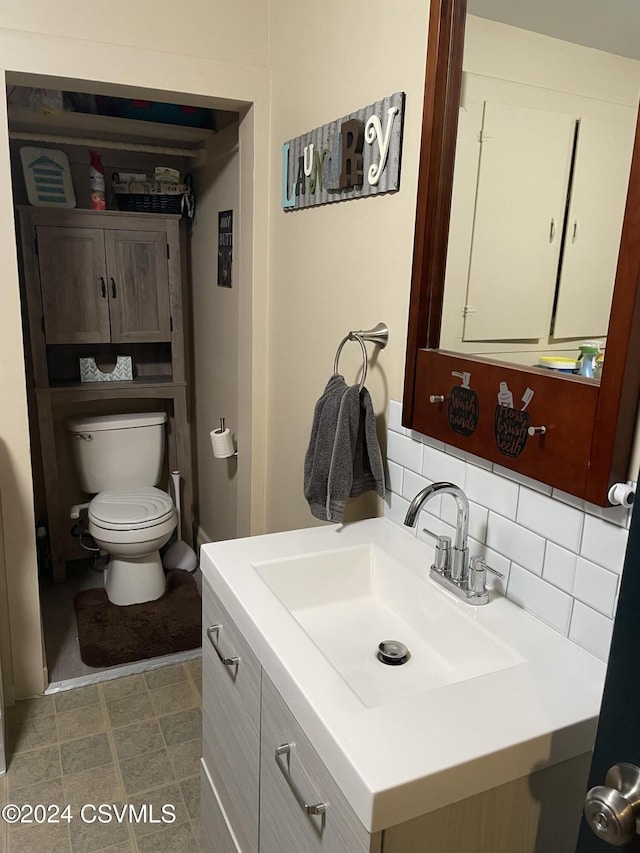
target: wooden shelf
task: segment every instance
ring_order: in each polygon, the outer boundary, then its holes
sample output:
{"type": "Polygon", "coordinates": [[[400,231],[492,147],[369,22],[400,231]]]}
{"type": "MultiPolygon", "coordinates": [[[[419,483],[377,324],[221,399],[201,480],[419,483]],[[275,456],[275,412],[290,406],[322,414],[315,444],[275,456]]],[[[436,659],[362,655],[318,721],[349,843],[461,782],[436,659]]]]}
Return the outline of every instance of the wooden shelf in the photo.
{"type": "Polygon", "coordinates": [[[38,399],[49,399],[51,404],[57,404],[105,399],[127,399],[144,398],[151,399],[156,398],[169,399],[173,398],[178,390],[186,387],[186,381],[179,381],[175,382],[165,377],[145,377],[129,381],[113,381],[84,383],[80,382],[56,385],[46,388],[40,387],[35,389],[38,399]]]}
{"type": "Polygon", "coordinates": [[[105,140],[154,145],[173,145],[185,148],[198,149],[209,139],[215,135],[215,130],[108,116],[63,111],[47,115],[24,107],[9,106],[8,110],[9,128],[14,132],[51,134],[72,137],[97,137],[105,140]]]}
{"type": "Polygon", "coordinates": [[[48,391],[52,393],[70,391],[75,391],[81,389],[94,390],[105,390],[105,386],[109,386],[122,387],[130,390],[134,388],[150,386],[154,387],[161,385],[176,387],[181,387],[187,384],[183,381],[179,382],[174,382],[171,378],[164,376],[146,376],[131,380],[127,380],[88,382],[75,382],[53,383],[47,388],[36,388],[36,392],[48,391]]]}

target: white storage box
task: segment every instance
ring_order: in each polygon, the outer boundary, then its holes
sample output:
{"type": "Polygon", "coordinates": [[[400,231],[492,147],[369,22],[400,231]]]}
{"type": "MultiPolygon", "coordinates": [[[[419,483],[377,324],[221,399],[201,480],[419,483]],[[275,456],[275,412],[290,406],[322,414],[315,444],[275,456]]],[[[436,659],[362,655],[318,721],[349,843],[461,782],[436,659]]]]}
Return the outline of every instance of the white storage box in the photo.
{"type": "Polygon", "coordinates": [[[120,381],[133,380],[132,360],[130,356],[117,356],[115,367],[110,371],[104,371],[99,368],[96,363],[95,358],[89,357],[79,359],[80,365],[80,376],[81,382],[120,381]]]}

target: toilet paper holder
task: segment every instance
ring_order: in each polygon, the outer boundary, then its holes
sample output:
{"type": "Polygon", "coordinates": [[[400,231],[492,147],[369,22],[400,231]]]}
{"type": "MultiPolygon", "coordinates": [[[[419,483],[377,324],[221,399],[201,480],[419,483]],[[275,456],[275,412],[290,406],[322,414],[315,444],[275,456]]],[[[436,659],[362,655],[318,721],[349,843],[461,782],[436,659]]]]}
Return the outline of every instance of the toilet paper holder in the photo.
{"type": "Polygon", "coordinates": [[[220,417],[220,428],[210,431],[210,435],[214,456],[217,458],[233,458],[238,456],[238,452],[234,449],[233,442],[230,431],[226,429],[225,422],[225,417],[220,417]]]}

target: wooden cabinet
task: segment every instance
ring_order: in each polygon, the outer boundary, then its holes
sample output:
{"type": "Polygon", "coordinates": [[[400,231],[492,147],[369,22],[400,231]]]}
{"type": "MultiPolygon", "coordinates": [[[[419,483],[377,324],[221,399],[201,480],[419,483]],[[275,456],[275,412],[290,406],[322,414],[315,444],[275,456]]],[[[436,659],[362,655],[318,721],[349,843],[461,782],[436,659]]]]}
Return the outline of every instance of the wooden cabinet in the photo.
{"type": "Polygon", "coordinates": [[[118,221],[110,220],[108,228],[41,226],[36,227],[37,252],[46,344],[66,344],[171,341],[167,260],[168,245],[166,231],[133,231],[118,227],[118,221]]]}
{"type": "Polygon", "coordinates": [[[281,853],[286,850],[301,853],[377,853],[380,849],[380,832],[372,837],[358,819],[330,774],[282,698],[263,672],[262,694],[260,837],[260,853],[281,853]],[[327,809],[319,815],[306,813],[304,806],[316,806],[322,804],[327,809]]]}
{"type": "Polygon", "coordinates": [[[203,758],[220,800],[220,804],[232,826],[243,853],[258,853],[261,670],[260,665],[226,611],[205,581],[203,595],[203,758]]]}
{"type": "Polygon", "coordinates": [[[40,447],[42,478],[50,538],[54,581],[66,579],[65,560],[84,556],[70,534],[69,512],[72,505],[87,499],[75,485],[63,422],[71,415],[156,409],[168,412],[167,468],[182,473],[182,537],[192,543],[192,470],[187,388],[185,284],[182,276],[180,216],[26,207],[19,209],[21,234],[23,301],[28,340],[27,365],[35,448],[40,447]],[[80,383],[79,358],[91,356],[114,363],[117,355],[131,356],[135,375],[132,381],[80,383]]]}
{"type": "Polygon", "coordinates": [[[205,578],[203,584],[203,773],[202,781],[203,823],[206,853],[281,853],[291,851],[299,853],[380,853],[381,834],[370,835],[356,816],[287,706],[264,672],[248,644],[205,578]],[[324,802],[329,804],[325,815],[307,815],[296,798],[294,787],[309,803],[324,802]],[[289,744],[289,753],[276,756],[276,748],[289,744]],[[289,783],[278,763],[287,770],[289,783]]]}
{"type": "Polygon", "coordinates": [[[238,847],[230,827],[221,808],[214,786],[205,763],[203,762],[201,777],[201,820],[204,836],[208,844],[202,853],[238,853],[238,847]]]}

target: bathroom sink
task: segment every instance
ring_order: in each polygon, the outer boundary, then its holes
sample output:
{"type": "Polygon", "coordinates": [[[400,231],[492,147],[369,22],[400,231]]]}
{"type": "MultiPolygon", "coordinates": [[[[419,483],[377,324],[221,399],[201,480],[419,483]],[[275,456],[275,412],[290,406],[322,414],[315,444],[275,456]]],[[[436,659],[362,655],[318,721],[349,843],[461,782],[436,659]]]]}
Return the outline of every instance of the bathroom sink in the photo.
{"type": "Polygon", "coordinates": [[[474,619],[474,615],[434,584],[416,576],[382,548],[373,543],[300,555],[252,564],[255,571],[328,660],[365,706],[373,707],[515,666],[523,661],[518,654],[474,619]],[[408,659],[403,663],[386,663],[378,658],[378,645],[386,641],[397,641],[408,649],[408,659]]]}
{"type": "Polygon", "coordinates": [[[486,605],[473,608],[428,578],[434,549],[384,517],[342,525],[329,525],[207,544],[202,549],[203,582],[210,587],[302,727],[363,824],[371,832],[420,816],[428,809],[436,809],[486,790],[488,777],[497,786],[528,775],[531,770],[571,759],[592,749],[605,669],[604,664],[504,597],[494,592],[486,605]],[[378,644],[389,639],[406,645],[411,657],[402,665],[388,666],[377,659],[378,644]]]}

